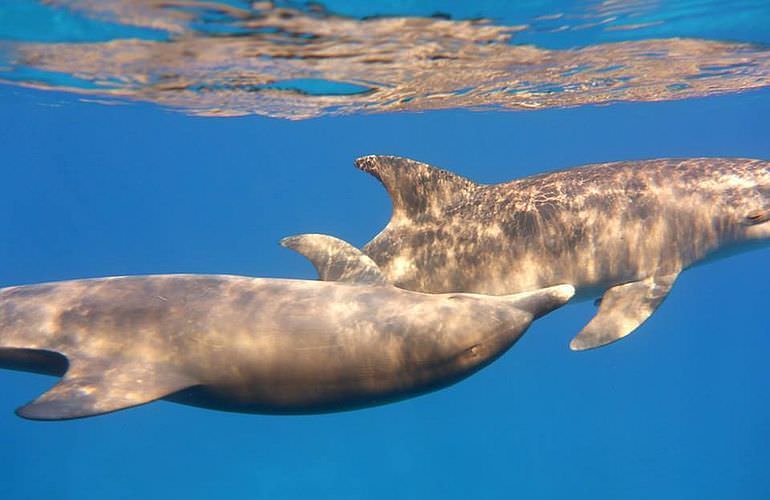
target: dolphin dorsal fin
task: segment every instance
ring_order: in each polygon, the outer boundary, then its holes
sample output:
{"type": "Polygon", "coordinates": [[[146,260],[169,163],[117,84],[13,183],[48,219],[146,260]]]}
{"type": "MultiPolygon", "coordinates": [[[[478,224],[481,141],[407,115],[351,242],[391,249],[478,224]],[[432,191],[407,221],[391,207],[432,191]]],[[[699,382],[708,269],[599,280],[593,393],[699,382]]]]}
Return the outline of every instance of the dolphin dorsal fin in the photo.
{"type": "Polygon", "coordinates": [[[473,181],[430,165],[405,158],[390,156],[372,156],[359,157],[354,163],[357,168],[374,176],[384,185],[392,200],[394,218],[403,217],[413,219],[425,216],[441,217],[447,207],[466,197],[477,185],[473,181]]]}
{"type": "Polygon", "coordinates": [[[317,271],[320,279],[324,281],[336,281],[379,284],[388,283],[375,262],[358,249],[344,241],[328,235],[318,234],[302,234],[281,239],[280,244],[297,252],[309,259],[317,271]]]}

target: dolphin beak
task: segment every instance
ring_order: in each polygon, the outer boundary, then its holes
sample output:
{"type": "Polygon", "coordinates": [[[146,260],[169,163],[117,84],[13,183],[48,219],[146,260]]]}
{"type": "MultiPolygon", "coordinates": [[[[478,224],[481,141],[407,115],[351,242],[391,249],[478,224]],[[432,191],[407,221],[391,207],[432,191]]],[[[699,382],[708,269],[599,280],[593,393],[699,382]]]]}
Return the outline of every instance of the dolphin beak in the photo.
{"type": "Polygon", "coordinates": [[[519,308],[531,313],[534,320],[554,310],[568,302],[575,295],[575,288],[571,285],[564,284],[509,296],[515,300],[519,308]]]}

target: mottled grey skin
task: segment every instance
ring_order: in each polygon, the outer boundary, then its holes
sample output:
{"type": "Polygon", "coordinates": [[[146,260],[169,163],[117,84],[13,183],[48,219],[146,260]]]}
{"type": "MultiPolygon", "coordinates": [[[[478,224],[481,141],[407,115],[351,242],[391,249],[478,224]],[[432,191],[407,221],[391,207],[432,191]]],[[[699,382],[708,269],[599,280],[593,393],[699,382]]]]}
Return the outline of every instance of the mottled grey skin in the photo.
{"type": "MultiPolygon", "coordinates": [[[[498,297],[464,294],[435,295],[412,292],[373,282],[371,269],[363,269],[361,282],[355,273],[348,273],[349,282],[333,282],[202,275],[167,275],[89,279],[0,289],[0,367],[63,375],[61,383],[16,413],[25,418],[51,420],[83,417],[110,412],[160,399],[227,411],[285,414],[318,413],[352,409],[391,402],[448,386],[475,372],[503,353],[519,338],[535,318],[565,303],[575,291],[567,285],[529,293],[498,297]]],[[[287,242],[287,246],[297,246],[298,238],[287,242]]]]}
{"type": "Polygon", "coordinates": [[[697,262],[767,243],[770,233],[770,163],[761,160],[702,158],[681,160],[670,159],[599,164],[534,176],[496,185],[482,185],[428,165],[398,157],[372,156],[357,159],[356,166],[380,179],[393,200],[393,216],[386,228],[364,247],[364,252],[374,260],[388,280],[405,289],[427,292],[463,291],[490,294],[515,293],[561,283],[574,284],[578,297],[587,298],[604,294],[598,314],[572,342],[572,349],[594,348],[623,337],[640,325],[664,299],[679,272],[697,262]]]}

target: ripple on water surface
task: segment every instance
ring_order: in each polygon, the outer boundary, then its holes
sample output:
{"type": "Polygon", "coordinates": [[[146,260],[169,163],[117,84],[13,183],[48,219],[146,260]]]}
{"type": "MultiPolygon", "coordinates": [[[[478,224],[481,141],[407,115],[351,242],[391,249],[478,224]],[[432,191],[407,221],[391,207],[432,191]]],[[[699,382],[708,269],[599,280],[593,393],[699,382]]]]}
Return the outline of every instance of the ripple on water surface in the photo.
{"type": "MultiPolygon", "coordinates": [[[[422,8],[436,11],[399,14],[398,2],[369,5],[369,15],[342,2],[317,3],[168,0],[51,0],[18,2],[16,11],[0,6],[0,20],[26,11],[30,34],[40,25],[51,27],[46,38],[24,37],[22,27],[12,33],[0,32],[0,81],[44,89],[58,89],[86,95],[152,102],[192,114],[224,116],[254,114],[293,119],[327,115],[455,108],[525,110],[627,101],[651,101],[679,99],[760,88],[770,85],[770,50],[756,43],[659,36],[688,34],[690,25],[682,19],[700,19],[712,3],[679,1],[663,11],[656,1],[585,2],[580,10],[558,11],[558,1],[533,2],[523,9],[503,9],[491,0],[479,3],[474,11],[442,12],[436,2],[421,2],[422,8]]],[[[769,6],[746,0],[725,23],[739,22],[743,15],[768,16],[769,6]]]]}

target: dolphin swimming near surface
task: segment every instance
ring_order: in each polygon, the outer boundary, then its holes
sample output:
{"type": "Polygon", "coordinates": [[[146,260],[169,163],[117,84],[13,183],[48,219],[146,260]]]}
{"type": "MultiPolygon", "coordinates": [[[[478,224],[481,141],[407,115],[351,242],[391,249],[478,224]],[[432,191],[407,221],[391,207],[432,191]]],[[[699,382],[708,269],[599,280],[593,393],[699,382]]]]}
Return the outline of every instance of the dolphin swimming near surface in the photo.
{"type": "Polygon", "coordinates": [[[533,176],[495,185],[484,185],[420,162],[392,156],[367,156],[357,160],[355,166],[379,179],[391,197],[394,212],[387,226],[363,248],[389,281],[402,288],[424,292],[443,293],[460,291],[488,294],[509,294],[565,283],[573,284],[582,299],[602,295],[597,314],[571,342],[571,349],[580,350],[606,345],[631,333],[652,314],[668,294],[680,272],[693,264],[770,242],[770,162],[747,159],[706,158],[649,160],[598,164],[533,176]]]}
{"type": "Polygon", "coordinates": [[[63,376],[56,386],[16,412],[21,418],[55,420],[95,416],[163,399],[179,403],[227,411],[276,414],[324,413],[378,405],[426,393],[456,383],[493,361],[515,343],[534,319],[568,302],[575,290],[568,284],[504,297],[467,294],[425,294],[403,290],[386,283],[373,261],[345,242],[323,235],[306,235],[283,239],[282,244],[308,256],[322,268],[325,281],[259,278],[216,275],[164,275],[86,279],[0,289],[0,367],[63,376]],[[323,257],[314,253],[321,245],[328,251],[323,257]]]}

